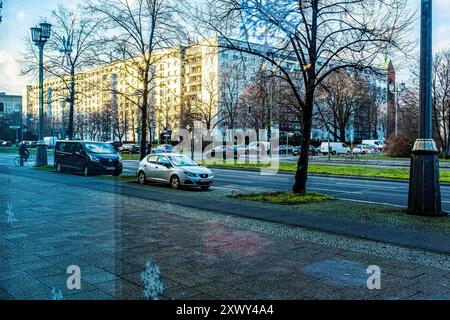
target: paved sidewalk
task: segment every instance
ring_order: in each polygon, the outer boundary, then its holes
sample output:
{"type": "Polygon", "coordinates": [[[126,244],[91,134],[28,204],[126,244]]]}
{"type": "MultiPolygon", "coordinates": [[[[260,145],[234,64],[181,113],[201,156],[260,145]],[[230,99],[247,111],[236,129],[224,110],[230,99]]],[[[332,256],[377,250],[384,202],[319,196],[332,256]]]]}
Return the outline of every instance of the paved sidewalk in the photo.
{"type": "MultiPolygon", "coordinates": [[[[0,299],[50,299],[58,289],[66,299],[144,299],[144,288],[149,286],[149,282],[142,282],[141,275],[148,260],[160,268],[160,276],[152,274],[150,285],[161,283],[165,286],[160,299],[450,299],[450,256],[399,247],[379,242],[361,240],[251,219],[230,216],[176,205],[94,190],[31,178],[14,176],[2,173],[0,179],[0,299]],[[66,285],[67,278],[66,269],[70,264],[81,268],[81,290],[69,290],[66,285]],[[381,267],[381,290],[368,290],[366,283],[369,276],[366,270],[371,264],[381,267]]],[[[91,179],[94,185],[99,180],[91,179]]]]}

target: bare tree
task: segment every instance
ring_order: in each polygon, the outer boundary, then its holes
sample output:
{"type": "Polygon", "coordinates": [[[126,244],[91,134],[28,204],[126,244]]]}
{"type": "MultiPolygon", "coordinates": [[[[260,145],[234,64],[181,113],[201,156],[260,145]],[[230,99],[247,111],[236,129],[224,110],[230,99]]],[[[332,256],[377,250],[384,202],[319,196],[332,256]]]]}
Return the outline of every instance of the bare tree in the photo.
{"type": "MultiPolygon", "coordinates": [[[[141,111],[141,137],[140,156],[142,160],[145,156],[147,147],[148,121],[154,111],[150,110],[151,99],[151,93],[154,88],[153,80],[155,75],[155,65],[158,58],[155,51],[162,48],[169,47],[177,39],[180,32],[179,24],[176,20],[177,0],[89,0],[87,5],[90,10],[104,19],[104,46],[108,48],[111,60],[116,61],[127,83],[125,87],[131,88],[141,96],[140,103],[138,104],[133,93],[120,91],[116,88],[116,93],[120,95],[131,105],[136,105],[141,111]]],[[[155,119],[150,119],[151,124],[155,119]]]]}
{"type": "Polygon", "coordinates": [[[202,26],[217,33],[221,36],[219,47],[249,53],[264,59],[276,68],[274,75],[287,81],[295,96],[301,113],[302,133],[301,137],[302,151],[298,162],[293,191],[300,194],[305,194],[308,169],[308,154],[310,142],[314,102],[316,90],[331,74],[341,69],[373,69],[381,53],[388,47],[393,51],[405,49],[407,43],[413,15],[408,13],[407,0],[307,0],[303,1],[287,0],[205,0],[206,5],[196,5],[192,10],[202,26]],[[256,42],[264,45],[256,45],[256,42]]]}
{"type": "MultiPolygon", "coordinates": [[[[68,8],[59,4],[57,9],[52,11],[50,19],[53,25],[51,37],[46,45],[44,70],[51,76],[60,79],[60,87],[56,88],[52,88],[55,92],[60,90],[60,95],[66,96],[69,103],[69,117],[67,133],[71,140],[74,135],[74,119],[76,96],[85,94],[83,89],[78,90],[78,85],[81,81],[76,77],[76,73],[90,67],[94,66],[98,60],[96,58],[100,45],[98,34],[101,19],[88,13],[80,7],[74,10],[68,8]]],[[[38,53],[36,48],[29,37],[26,40],[26,50],[21,59],[24,74],[36,74],[38,67],[38,53]]]]}
{"type": "Polygon", "coordinates": [[[433,66],[433,121],[434,133],[440,147],[442,155],[446,157],[450,157],[450,50],[440,52],[435,55],[433,66]]]}
{"type": "Polygon", "coordinates": [[[269,116],[269,112],[267,82],[265,78],[259,77],[255,82],[250,84],[245,87],[240,97],[239,105],[238,122],[243,128],[253,128],[256,130],[267,128],[269,116]]]}
{"type": "Polygon", "coordinates": [[[332,74],[322,82],[317,92],[318,98],[315,99],[315,109],[320,122],[326,130],[330,132],[334,138],[344,143],[346,142],[346,132],[353,120],[360,106],[359,101],[361,96],[365,95],[364,88],[364,81],[357,73],[351,74],[345,70],[340,70],[332,74]]]}
{"type": "Polygon", "coordinates": [[[244,71],[241,64],[241,67],[236,66],[236,68],[222,72],[219,82],[220,89],[219,96],[219,118],[222,125],[229,129],[233,129],[237,124],[239,109],[239,99],[242,91],[245,86],[246,82],[244,71]]]}
{"type": "Polygon", "coordinates": [[[257,130],[269,128],[269,125],[272,120],[272,124],[278,123],[279,131],[289,131],[293,130],[292,126],[292,122],[298,122],[298,116],[297,112],[296,102],[289,88],[284,81],[271,75],[267,76],[263,69],[261,70],[253,77],[254,81],[247,85],[244,89],[240,97],[239,116],[238,122],[240,126],[257,130]],[[272,107],[272,119],[270,110],[272,107]]]}
{"type": "Polygon", "coordinates": [[[200,121],[208,130],[213,129],[223,120],[219,116],[218,104],[219,96],[219,86],[216,80],[218,76],[216,72],[209,72],[204,80],[204,90],[206,95],[204,98],[200,95],[196,97],[191,102],[191,112],[194,120],[200,121]]]}
{"type": "Polygon", "coordinates": [[[120,110],[116,112],[116,114],[111,116],[111,120],[113,124],[113,126],[114,136],[118,137],[122,143],[123,139],[126,135],[130,128],[130,121],[128,113],[128,110],[127,105],[124,110],[120,110]]]}

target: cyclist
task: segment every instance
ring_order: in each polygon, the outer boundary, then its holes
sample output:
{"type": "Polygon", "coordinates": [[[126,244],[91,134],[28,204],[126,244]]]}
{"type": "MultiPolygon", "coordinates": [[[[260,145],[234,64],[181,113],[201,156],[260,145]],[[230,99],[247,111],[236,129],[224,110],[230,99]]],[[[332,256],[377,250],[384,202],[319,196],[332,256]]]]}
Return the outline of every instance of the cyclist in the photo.
{"type": "Polygon", "coordinates": [[[28,160],[30,153],[28,150],[24,142],[20,143],[19,147],[20,165],[23,166],[24,162],[26,162],[28,160]]]}

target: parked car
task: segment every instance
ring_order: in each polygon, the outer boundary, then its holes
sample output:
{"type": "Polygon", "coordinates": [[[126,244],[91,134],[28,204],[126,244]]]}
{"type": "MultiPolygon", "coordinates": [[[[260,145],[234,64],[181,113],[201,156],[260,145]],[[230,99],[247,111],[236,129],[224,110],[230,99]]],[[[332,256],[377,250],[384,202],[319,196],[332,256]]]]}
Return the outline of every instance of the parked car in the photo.
{"type": "Polygon", "coordinates": [[[160,154],[151,154],[144,158],[140,163],[137,172],[138,180],[140,184],[144,184],[148,181],[152,181],[169,184],[174,189],[178,189],[182,187],[195,187],[207,190],[213,183],[213,173],[208,169],[198,164],[185,155],[170,153],[164,153],[160,154]]]}
{"type": "Polygon", "coordinates": [[[108,141],[109,145],[110,143],[116,151],[117,152],[121,151],[120,150],[121,145],[122,147],[122,142],[120,141],[108,141]]]}
{"type": "MultiPolygon", "coordinates": [[[[319,152],[315,146],[310,145],[309,150],[309,155],[312,156],[316,156],[320,153],[319,152]]],[[[293,148],[292,156],[299,156],[301,151],[301,146],[297,146],[293,148]]]]}
{"type": "Polygon", "coordinates": [[[161,144],[163,145],[159,145],[154,148],[152,148],[151,153],[170,153],[174,152],[174,146],[170,144],[161,144]]]}
{"type": "Polygon", "coordinates": [[[294,146],[290,145],[278,145],[280,146],[274,147],[272,153],[275,154],[288,154],[293,152],[293,150],[294,146]]]}
{"type": "Polygon", "coordinates": [[[215,157],[219,157],[220,153],[223,159],[238,159],[240,154],[239,149],[236,147],[226,146],[220,145],[222,146],[217,146],[210,149],[205,152],[206,159],[210,159],[215,157]]]}
{"type": "Polygon", "coordinates": [[[128,154],[139,154],[140,152],[140,146],[136,144],[125,144],[119,148],[119,152],[123,154],[125,153],[128,154]]]}
{"type": "Polygon", "coordinates": [[[97,173],[106,174],[110,174],[118,177],[122,172],[123,168],[121,157],[109,143],[101,142],[73,141],[57,141],[55,146],[54,163],[58,173],[66,170],[83,172],[84,176],[89,176],[97,173]]]}
{"type": "Polygon", "coordinates": [[[252,154],[256,155],[259,152],[260,155],[267,154],[270,150],[270,142],[262,141],[257,142],[255,141],[256,142],[251,142],[248,146],[246,152],[247,156],[248,154],[252,154]]]}
{"type": "Polygon", "coordinates": [[[349,147],[344,143],[338,142],[329,142],[331,143],[326,142],[322,142],[321,146],[320,147],[320,152],[324,155],[328,155],[326,154],[331,153],[332,155],[347,154],[351,151],[349,147]]]}
{"type": "Polygon", "coordinates": [[[13,144],[13,142],[9,141],[4,141],[1,143],[1,147],[11,147],[13,144]]]}
{"type": "Polygon", "coordinates": [[[376,147],[371,145],[365,144],[361,144],[356,146],[352,150],[354,154],[358,154],[362,155],[373,154],[377,152],[378,151],[376,147]]]}
{"type": "Polygon", "coordinates": [[[370,145],[373,146],[380,151],[382,151],[384,147],[384,143],[380,140],[362,140],[362,144],[370,145]]]}

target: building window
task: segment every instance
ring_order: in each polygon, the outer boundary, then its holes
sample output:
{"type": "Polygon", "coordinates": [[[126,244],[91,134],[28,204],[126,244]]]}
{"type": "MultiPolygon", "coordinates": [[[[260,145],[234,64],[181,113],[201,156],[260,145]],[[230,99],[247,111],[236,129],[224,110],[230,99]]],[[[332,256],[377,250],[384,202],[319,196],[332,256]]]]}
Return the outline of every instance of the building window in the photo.
{"type": "Polygon", "coordinates": [[[2,102],[0,102],[0,112],[4,112],[5,111],[4,108],[4,103],[2,102]]]}

